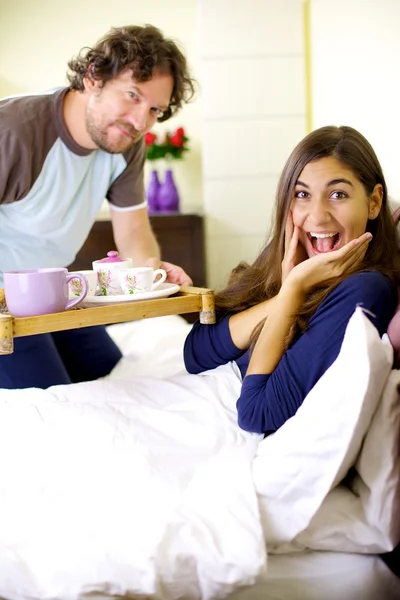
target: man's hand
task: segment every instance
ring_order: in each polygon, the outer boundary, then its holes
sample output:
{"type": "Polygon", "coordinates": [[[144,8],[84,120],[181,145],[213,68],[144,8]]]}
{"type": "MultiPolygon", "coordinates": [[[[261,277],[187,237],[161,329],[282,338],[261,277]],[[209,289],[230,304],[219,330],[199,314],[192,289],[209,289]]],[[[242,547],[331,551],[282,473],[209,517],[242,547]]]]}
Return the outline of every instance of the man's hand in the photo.
{"type": "Polygon", "coordinates": [[[165,270],[167,274],[167,282],[174,283],[183,286],[192,286],[193,284],[191,279],[182,268],[178,266],[168,262],[162,261],[155,257],[151,257],[145,262],[145,266],[149,266],[155,269],[161,268],[165,270]]]}
{"type": "Polygon", "coordinates": [[[193,283],[191,279],[182,268],[169,262],[161,261],[161,266],[167,273],[167,281],[180,285],[185,286],[193,286],[193,283]]]}

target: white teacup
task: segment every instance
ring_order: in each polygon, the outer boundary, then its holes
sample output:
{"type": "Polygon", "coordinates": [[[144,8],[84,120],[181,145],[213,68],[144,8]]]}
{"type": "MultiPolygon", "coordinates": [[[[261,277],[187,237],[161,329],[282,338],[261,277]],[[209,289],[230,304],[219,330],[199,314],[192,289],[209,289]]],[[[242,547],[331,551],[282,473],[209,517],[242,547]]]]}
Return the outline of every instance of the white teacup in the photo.
{"type": "MultiPolygon", "coordinates": [[[[96,292],[98,283],[97,276],[97,272],[93,270],[82,270],[76,272],[84,276],[87,282],[87,296],[94,296],[96,292]]],[[[70,299],[81,295],[82,291],[82,283],[77,277],[69,281],[69,297],[70,299]]]]}
{"type": "Polygon", "coordinates": [[[135,268],[123,269],[118,272],[119,283],[125,295],[150,292],[155,290],[166,280],[167,276],[166,270],[158,269],[155,270],[150,267],[137,267],[135,268]]]}

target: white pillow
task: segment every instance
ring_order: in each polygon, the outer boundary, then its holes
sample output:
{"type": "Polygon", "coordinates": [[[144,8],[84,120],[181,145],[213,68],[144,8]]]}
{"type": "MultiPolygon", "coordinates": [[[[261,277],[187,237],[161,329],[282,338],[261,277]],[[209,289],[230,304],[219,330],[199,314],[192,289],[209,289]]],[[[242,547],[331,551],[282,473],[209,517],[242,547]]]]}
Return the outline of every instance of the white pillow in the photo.
{"type": "Polygon", "coordinates": [[[374,416],[355,466],[357,474],[352,483],[351,488],[360,498],[364,509],[367,521],[371,526],[381,531],[386,536],[387,542],[386,551],[391,550],[400,540],[400,396],[399,392],[400,378],[400,370],[392,370],[382,395],[382,399],[374,416]]]}
{"type": "Polygon", "coordinates": [[[297,550],[308,549],[347,552],[363,554],[379,554],[391,550],[394,546],[382,530],[371,525],[366,516],[363,504],[360,498],[344,485],[339,485],[328,494],[307,528],[296,537],[293,543],[297,550]]]}
{"type": "Polygon", "coordinates": [[[176,315],[159,317],[112,325],[107,328],[109,334],[120,349],[123,356],[114,369],[106,378],[114,380],[135,376],[148,376],[158,378],[166,378],[186,371],[183,358],[183,348],[185,340],[192,326],[181,317],[176,315]]]}
{"type": "Polygon", "coordinates": [[[377,409],[373,417],[355,466],[352,478],[347,481],[349,488],[342,485],[331,491],[304,532],[297,536],[296,543],[300,548],[308,548],[318,550],[336,550],[361,553],[383,553],[392,550],[400,540],[400,517],[399,513],[400,493],[400,402],[398,388],[400,381],[400,371],[393,370],[390,374],[377,409]]]}
{"type": "Polygon", "coordinates": [[[284,424],[278,431],[261,442],[253,466],[254,481],[258,494],[263,526],[269,552],[293,550],[290,544],[295,537],[306,528],[328,494],[345,476],[357,457],[391,369],[394,351],[389,343],[381,340],[378,332],[371,322],[363,313],[361,308],[357,308],[348,324],[340,352],[336,360],[312,389],[295,415],[284,424]]]}

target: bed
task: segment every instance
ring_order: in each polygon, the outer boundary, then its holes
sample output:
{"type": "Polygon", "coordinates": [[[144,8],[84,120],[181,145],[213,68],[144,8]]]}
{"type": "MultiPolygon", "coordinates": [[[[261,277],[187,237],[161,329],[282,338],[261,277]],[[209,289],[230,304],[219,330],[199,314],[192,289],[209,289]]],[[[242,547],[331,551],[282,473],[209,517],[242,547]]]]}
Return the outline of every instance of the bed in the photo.
{"type": "MultiPolygon", "coordinates": [[[[259,578],[255,584],[230,595],[229,600],[364,600],[399,600],[399,583],[395,576],[388,570],[380,559],[376,557],[347,554],[315,552],[308,552],[303,554],[293,555],[271,556],[267,574],[259,578]]],[[[111,596],[100,596],[94,595],[92,600],[111,600],[111,596]]]]}
{"type": "Polygon", "coordinates": [[[194,380],[190,405],[184,392],[189,385],[183,372],[182,346],[190,325],[179,316],[166,316],[108,326],[110,334],[123,351],[123,358],[111,375],[101,381],[40,390],[0,390],[0,456],[8,458],[0,462],[0,596],[6,600],[99,598],[151,598],[163,600],[228,598],[234,600],[372,599],[394,600],[400,597],[400,582],[376,554],[390,550],[398,541],[399,406],[397,389],[400,372],[391,369],[392,349],[386,340],[380,340],[359,308],[350,323],[340,356],[296,415],[276,434],[265,439],[237,431],[234,400],[240,384],[231,368],[223,369],[205,386],[206,377],[194,380]],[[337,386],[346,365],[357,384],[337,386]],[[326,426],[321,419],[321,395],[328,415],[326,426]],[[149,452],[148,436],[153,439],[157,451],[149,452]],[[173,392],[163,398],[166,379],[173,392]],[[157,403],[152,402],[156,385],[160,385],[157,403]],[[350,413],[339,408],[352,400],[350,413]],[[49,449],[57,447],[56,460],[49,449]],[[335,394],[328,394],[334,380],[335,394]]]}

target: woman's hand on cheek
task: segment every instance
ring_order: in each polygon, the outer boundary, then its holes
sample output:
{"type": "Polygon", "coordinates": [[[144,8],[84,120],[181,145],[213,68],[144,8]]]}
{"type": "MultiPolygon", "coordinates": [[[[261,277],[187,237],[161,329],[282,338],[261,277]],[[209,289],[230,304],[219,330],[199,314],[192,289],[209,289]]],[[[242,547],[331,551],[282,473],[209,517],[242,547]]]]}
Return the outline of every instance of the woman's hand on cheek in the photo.
{"type": "Polygon", "coordinates": [[[373,237],[368,231],[358,238],[351,241],[338,250],[319,254],[304,261],[292,268],[285,281],[285,287],[294,287],[296,291],[305,294],[312,290],[316,286],[330,279],[340,277],[350,269],[360,264],[364,258],[370,241],[373,237]]]}
{"type": "Polygon", "coordinates": [[[299,241],[299,228],[293,224],[292,210],[290,210],[287,218],[285,230],[285,252],[281,267],[282,273],[282,283],[284,282],[293,268],[308,258],[304,248],[299,241]]]}

